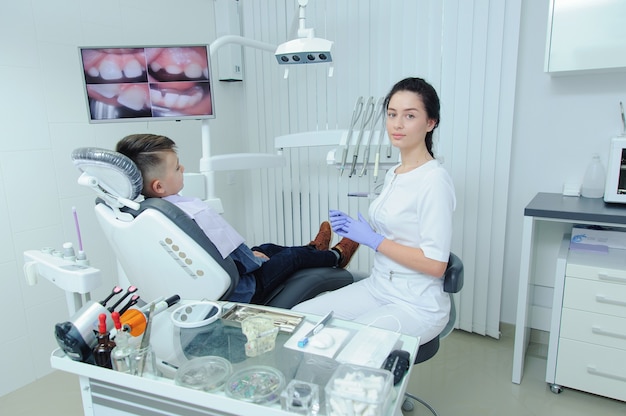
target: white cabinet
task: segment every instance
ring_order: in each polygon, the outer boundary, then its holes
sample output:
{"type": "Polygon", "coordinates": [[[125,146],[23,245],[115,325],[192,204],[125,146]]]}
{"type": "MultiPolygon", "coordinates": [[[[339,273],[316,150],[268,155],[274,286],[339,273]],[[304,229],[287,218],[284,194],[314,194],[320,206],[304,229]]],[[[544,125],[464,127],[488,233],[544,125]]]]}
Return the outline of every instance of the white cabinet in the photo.
{"type": "Polygon", "coordinates": [[[622,0],[551,0],[548,26],[545,65],[545,71],[553,73],[558,72],[626,69],[626,9],[626,2],[622,0]]]}
{"type": "Polygon", "coordinates": [[[597,253],[581,251],[568,251],[561,294],[555,294],[555,305],[561,304],[561,308],[553,310],[553,325],[551,336],[557,341],[550,344],[546,381],[552,385],[552,391],[560,391],[561,386],[568,387],[616,399],[626,401],[626,250],[609,249],[609,253],[597,253]]]}

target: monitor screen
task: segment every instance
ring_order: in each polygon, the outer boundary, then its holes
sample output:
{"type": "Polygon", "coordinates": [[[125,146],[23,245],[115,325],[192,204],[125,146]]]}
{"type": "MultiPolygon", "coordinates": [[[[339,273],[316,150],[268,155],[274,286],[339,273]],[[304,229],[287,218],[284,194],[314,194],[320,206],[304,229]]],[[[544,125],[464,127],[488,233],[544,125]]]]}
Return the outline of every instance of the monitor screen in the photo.
{"type": "Polygon", "coordinates": [[[209,53],[207,45],[183,45],[185,46],[113,47],[79,47],[80,58],[90,123],[109,122],[159,120],[172,120],[214,118],[211,72],[209,65],[209,53]]]}

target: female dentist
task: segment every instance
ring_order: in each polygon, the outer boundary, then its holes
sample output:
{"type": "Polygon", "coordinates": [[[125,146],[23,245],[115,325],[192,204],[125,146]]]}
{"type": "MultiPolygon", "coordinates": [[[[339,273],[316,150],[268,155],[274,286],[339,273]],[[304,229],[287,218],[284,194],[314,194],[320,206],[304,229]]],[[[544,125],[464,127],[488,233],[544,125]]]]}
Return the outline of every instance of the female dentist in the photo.
{"type": "Polygon", "coordinates": [[[370,225],[361,214],[355,219],[340,211],[330,210],[330,223],[336,233],[375,250],[373,269],[369,277],[353,284],[294,306],[295,311],[322,315],[333,309],[335,317],[420,337],[422,345],[437,336],[448,322],[450,307],[449,295],[443,292],[443,277],[450,253],[453,213],[456,203],[454,187],[450,176],[433,154],[433,132],[440,120],[440,107],[438,95],[433,87],[421,78],[406,78],[394,85],[385,99],[387,131],[392,144],[400,150],[401,162],[387,172],[381,193],[372,203],[369,209],[370,225]]]}

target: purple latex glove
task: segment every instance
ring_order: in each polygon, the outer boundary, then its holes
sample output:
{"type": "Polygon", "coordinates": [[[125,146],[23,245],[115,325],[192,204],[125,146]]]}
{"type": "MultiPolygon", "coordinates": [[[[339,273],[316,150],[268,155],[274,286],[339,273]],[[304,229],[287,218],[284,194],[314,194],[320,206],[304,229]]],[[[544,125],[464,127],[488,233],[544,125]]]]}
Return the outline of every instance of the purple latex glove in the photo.
{"type": "Polygon", "coordinates": [[[330,211],[330,222],[333,229],[338,235],[345,237],[376,250],[384,239],[384,237],[374,231],[365,219],[359,212],[358,217],[360,219],[356,220],[350,217],[346,214],[340,211],[330,211]]]}
{"type": "Polygon", "coordinates": [[[329,222],[333,231],[338,232],[342,231],[342,229],[345,224],[350,217],[342,211],[336,210],[329,210],[329,222]]]}

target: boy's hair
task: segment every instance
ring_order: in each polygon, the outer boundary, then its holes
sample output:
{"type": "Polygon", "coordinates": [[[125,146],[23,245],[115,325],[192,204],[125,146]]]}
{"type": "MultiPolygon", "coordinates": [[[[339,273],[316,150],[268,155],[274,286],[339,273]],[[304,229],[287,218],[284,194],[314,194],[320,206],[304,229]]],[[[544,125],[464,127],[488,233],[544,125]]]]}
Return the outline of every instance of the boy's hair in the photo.
{"type": "Polygon", "coordinates": [[[137,166],[142,173],[144,189],[154,177],[157,176],[157,172],[163,162],[162,153],[167,151],[176,152],[176,145],[174,141],[165,136],[152,134],[133,134],[125,137],[118,142],[116,146],[116,151],[123,154],[132,160],[137,166]]]}

